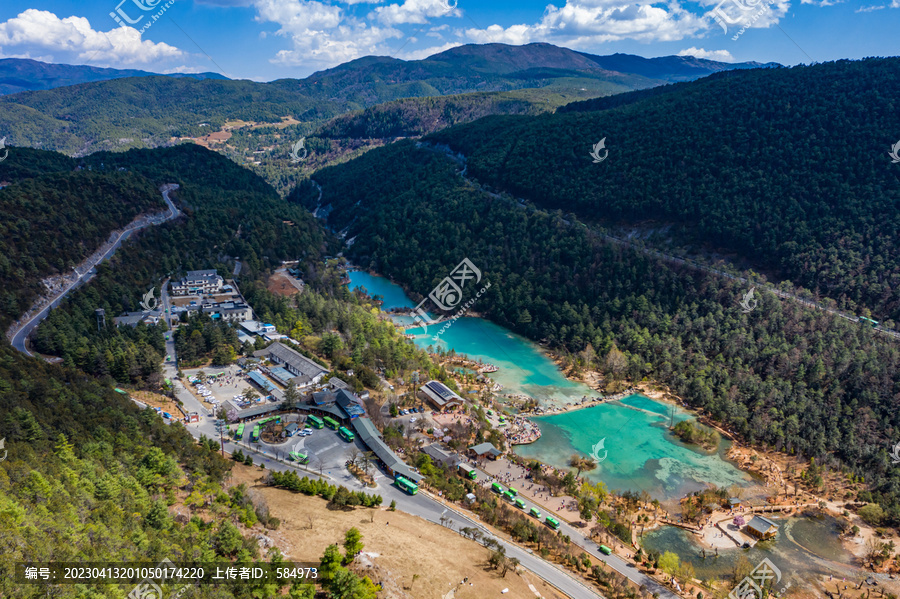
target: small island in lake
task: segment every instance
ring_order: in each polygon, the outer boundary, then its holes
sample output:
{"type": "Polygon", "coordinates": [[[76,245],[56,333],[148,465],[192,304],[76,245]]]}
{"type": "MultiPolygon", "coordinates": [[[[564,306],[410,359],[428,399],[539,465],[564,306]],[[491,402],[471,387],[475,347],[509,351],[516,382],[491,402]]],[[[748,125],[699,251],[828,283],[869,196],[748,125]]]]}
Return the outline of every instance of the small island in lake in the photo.
{"type": "Polygon", "coordinates": [[[717,448],[721,439],[720,434],[716,430],[697,425],[690,421],[681,421],[674,426],[671,430],[681,440],[686,443],[699,445],[707,450],[713,450],[717,448]]]}

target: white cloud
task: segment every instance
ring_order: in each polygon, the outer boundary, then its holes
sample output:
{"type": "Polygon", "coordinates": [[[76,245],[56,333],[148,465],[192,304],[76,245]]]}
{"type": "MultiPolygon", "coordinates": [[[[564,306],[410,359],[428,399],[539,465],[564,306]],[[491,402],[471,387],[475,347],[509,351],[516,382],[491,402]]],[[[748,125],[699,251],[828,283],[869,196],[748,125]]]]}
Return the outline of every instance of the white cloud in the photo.
{"type": "Polygon", "coordinates": [[[384,24],[395,25],[411,23],[418,24],[428,24],[428,18],[435,18],[447,16],[461,16],[461,12],[456,7],[457,0],[406,0],[401,4],[392,4],[376,8],[371,16],[384,24]]]}
{"type": "Polygon", "coordinates": [[[734,62],[735,59],[728,50],[706,50],[702,48],[691,47],[678,52],[678,56],[690,56],[723,62],[734,62]]]}
{"type": "Polygon", "coordinates": [[[116,66],[154,63],[184,57],[185,52],[168,44],[142,40],[139,32],[135,28],[115,27],[107,32],[93,30],[87,18],[73,16],[61,19],[52,12],[30,9],[0,24],[0,57],[25,57],[54,62],[73,62],[104,66],[116,66]]]}
{"type": "Polygon", "coordinates": [[[210,70],[194,66],[181,65],[176,67],[166,69],[159,71],[162,74],[194,74],[206,72],[210,70]]]}
{"type": "Polygon", "coordinates": [[[888,8],[900,8],[900,0],[892,0],[891,5],[874,5],[862,7],[858,8],[855,12],[858,13],[862,13],[871,12],[888,8]]]}
{"type": "Polygon", "coordinates": [[[645,42],[666,41],[676,41],[702,33],[707,28],[704,17],[684,9],[677,0],[662,3],[651,0],[640,0],[631,3],[620,0],[567,0],[563,6],[547,5],[541,20],[533,24],[519,24],[504,28],[496,24],[483,29],[468,29],[467,34],[472,40],[480,43],[501,42],[518,44],[539,41],[560,44],[579,49],[593,48],[599,43],[631,39],[645,42]]]}
{"type": "Polygon", "coordinates": [[[313,0],[254,0],[258,12],[257,21],[276,23],[280,28],[275,34],[290,39],[292,47],[278,52],[271,62],[291,66],[305,66],[311,69],[329,67],[370,54],[391,55],[391,48],[386,44],[387,40],[403,38],[404,34],[397,28],[374,25],[347,13],[342,7],[313,0]]]}
{"type": "Polygon", "coordinates": [[[438,46],[430,47],[411,51],[407,53],[403,53],[398,57],[404,60],[420,60],[439,53],[463,45],[459,42],[451,42],[438,46]]]}
{"type": "Polygon", "coordinates": [[[701,4],[705,6],[714,6],[704,16],[707,25],[714,33],[721,27],[729,32],[734,28],[740,28],[749,23],[749,28],[765,29],[778,24],[787,13],[790,8],[790,0],[701,0],[701,4]]]}

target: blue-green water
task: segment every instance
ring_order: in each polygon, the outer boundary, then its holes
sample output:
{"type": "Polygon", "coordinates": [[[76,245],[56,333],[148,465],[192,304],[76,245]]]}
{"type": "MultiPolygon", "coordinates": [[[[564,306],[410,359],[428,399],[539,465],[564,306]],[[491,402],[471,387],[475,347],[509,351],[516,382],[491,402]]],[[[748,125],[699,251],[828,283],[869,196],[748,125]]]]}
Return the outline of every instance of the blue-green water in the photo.
{"type": "MultiPolygon", "coordinates": [[[[750,484],[753,479],[722,457],[728,446],[723,441],[717,453],[704,453],[682,443],[668,431],[670,406],[639,395],[633,395],[620,401],[556,415],[534,418],[542,432],[542,437],[534,444],[516,447],[517,454],[559,467],[566,467],[568,459],[573,452],[590,455],[594,446],[604,439],[603,447],[595,451],[600,461],[597,469],[585,475],[590,479],[603,482],[611,489],[619,490],[646,491],[656,498],[663,499],[678,498],[687,493],[708,487],[708,483],[721,487],[750,484]]],[[[690,414],[676,407],[673,414],[675,422],[690,418],[690,414]]]]}
{"type": "Polygon", "coordinates": [[[790,517],[785,519],[771,518],[781,527],[774,540],[763,542],[749,549],[720,549],[716,558],[714,551],[706,550],[707,556],[703,558],[702,547],[691,533],[677,527],[665,527],[645,533],[642,544],[646,550],[661,552],[670,551],[678,554],[681,560],[692,563],[698,579],[728,578],[739,560],[746,559],[753,567],[767,557],[782,573],[781,587],[787,584],[806,586],[809,579],[818,575],[832,575],[838,578],[858,575],[859,571],[852,566],[853,558],[842,546],[839,537],[837,521],[833,518],[790,517]]]}
{"type": "MultiPolygon", "coordinates": [[[[529,340],[482,318],[465,317],[457,320],[435,341],[435,337],[444,324],[430,325],[425,332],[420,328],[409,329],[407,333],[415,335],[414,342],[420,347],[448,350],[452,349],[473,359],[498,366],[499,370],[489,376],[503,387],[503,393],[524,394],[539,400],[546,405],[559,405],[580,400],[585,396],[596,396],[597,392],[582,384],[568,380],[560,371],[554,362],[529,340]]],[[[400,287],[385,278],[358,271],[351,271],[349,275],[351,288],[364,287],[370,295],[382,295],[385,300],[383,309],[387,310],[396,307],[414,308],[415,304],[400,287]]],[[[399,322],[409,325],[412,321],[411,317],[394,317],[399,322]]]]}
{"type": "Polygon", "coordinates": [[[415,303],[408,297],[401,287],[393,283],[384,277],[374,275],[361,271],[350,271],[348,274],[350,281],[350,290],[364,288],[367,293],[371,296],[377,295],[382,296],[384,301],[382,309],[386,311],[396,308],[411,308],[415,307],[415,303]]]}
{"type": "MultiPolygon", "coordinates": [[[[531,445],[517,447],[517,453],[559,467],[566,467],[569,456],[576,451],[588,455],[596,443],[603,439],[608,456],[588,477],[605,482],[610,489],[646,491],[658,499],[671,499],[704,487],[709,483],[719,486],[750,483],[751,478],[721,457],[728,445],[723,444],[719,453],[708,454],[696,451],[681,443],[667,431],[670,406],[640,395],[635,395],[615,403],[535,419],[542,431],[542,439],[531,445]]],[[[441,325],[430,325],[427,331],[408,329],[418,346],[452,349],[473,359],[498,366],[499,370],[489,376],[503,386],[503,393],[523,394],[536,398],[546,405],[560,405],[598,394],[585,385],[568,380],[536,344],[485,319],[467,317],[458,319],[435,341],[432,337],[441,329],[441,325]]],[[[401,288],[385,278],[356,271],[350,273],[351,287],[364,286],[369,293],[385,297],[384,309],[415,306],[401,288]]],[[[688,413],[676,408],[675,421],[689,418],[688,413]]],[[[399,322],[410,323],[411,317],[395,317],[399,322]]]]}

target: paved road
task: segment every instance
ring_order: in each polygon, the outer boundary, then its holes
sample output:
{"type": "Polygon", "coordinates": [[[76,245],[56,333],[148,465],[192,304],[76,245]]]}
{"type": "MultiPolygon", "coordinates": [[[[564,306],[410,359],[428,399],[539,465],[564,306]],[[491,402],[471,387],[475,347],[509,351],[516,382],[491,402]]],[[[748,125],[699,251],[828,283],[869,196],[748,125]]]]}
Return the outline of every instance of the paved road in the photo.
{"type": "MultiPolygon", "coordinates": [[[[91,268],[83,274],[55,297],[51,302],[29,320],[16,332],[11,341],[14,348],[27,355],[32,356],[26,346],[26,339],[42,320],[48,315],[51,308],[56,308],[70,292],[91,280],[96,272],[91,268]]],[[[177,189],[178,185],[170,184],[162,187],[161,190],[169,211],[158,217],[154,217],[145,223],[134,227],[127,228],[122,232],[109,250],[98,260],[97,264],[106,260],[130,237],[132,233],[148,226],[162,223],[173,219],[181,214],[168,195],[172,190],[177,189]]]]}
{"type": "MultiPolygon", "coordinates": [[[[582,530],[571,526],[560,518],[561,525],[559,530],[564,534],[569,536],[572,542],[594,557],[604,562],[611,568],[629,579],[639,586],[643,586],[652,593],[659,593],[659,597],[664,597],[670,599],[678,599],[675,594],[652,578],[642,573],[633,565],[614,554],[607,556],[600,552],[596,543],[585,537],[582,530]]],[[[544,515],[554,515],[542,506],[520,495],[519,497],[526,504],[523,513],[528,514],[532,508],[536,508],[544,515]]],[[[477,467],[479,478],[483,485],[490,487],[491,476],[477,467]]],[[[504,483],[504,488],[509,488],[504,483]]]]}
{"type": "MultiPolygon", "coordinates": [[[[441,518],[445,516],[444,525],[458,531],[462,527],[478,527],[486,537],[493,538],[506,547],[507,555],[518,559],[523,567],[546,581],[573,599],[595,599],[603,596],[565,571],[523,548],[491,533],[476,519],[422,492],[414,496],[409,495],[394,486],[390,477],[378,470],[375,476],[377,487],[365,489],[359,481],[344,468],[331,468],[328,474],[321,476],[312,470],[276,460],[272,452],[260,452],[245,443],[238,444],[228,438],[224,442],[225,451],[230,452],[240,449],[245,453],[255,454],[254,463],[264,463],[269,470],[285,471],[296,470],[299,474],[315,478],[324,478],[336,484],[381,495],[385,504],[396,501],[397,509],[440,525],[441,518]]],[[[188,411],[195,411],[204,416],[200,423],[189,424],[185,427],[196,439],[203,435],[210,438],[218,438],[212,415],[179,381],[175,381],[176,393],[188,411]]]]}

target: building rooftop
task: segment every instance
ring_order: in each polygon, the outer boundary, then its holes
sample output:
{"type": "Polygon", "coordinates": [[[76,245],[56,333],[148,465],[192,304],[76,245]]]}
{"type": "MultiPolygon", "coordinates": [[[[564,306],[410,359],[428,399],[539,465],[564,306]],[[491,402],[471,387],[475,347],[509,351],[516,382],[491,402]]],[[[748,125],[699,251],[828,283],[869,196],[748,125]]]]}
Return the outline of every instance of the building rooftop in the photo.
{"type": "Polygon", "coordinates": [[[126,312],[124,315],[113,318],[114,324],[119,325],[135,326],[140,322],[145,321],[149,324],[153,323],[154,325],[158,320],[157,311],[149,312],[126,312]]]}
{"type": "Polygon", "coordinates": [[[230,400],[224,402],[227,404],[236,412],[239,419],[253,418],[273,412],[278,411],[282,408],[280,404],[265,403],[253,406],[246,409],[242,409],[230,400]]]}
{"type": "Polygon", "coordinates": [[[290,372],[281,367],[273,367],[269,369],[270,374],[278,381],[287,386],[294,377],[290,372]]]}
{"type": "Polygon", "coordinates": [[[185,278],[195,279],[200,278],[210,278],[218,276],[218,273],[216,269],[203,269],[205,270],[187,271],[185,278]]]}
{"type": "Polygon", "coordinates": [[[445,465],[454,466],[461,461],[459,457],[452,452],[447,448],[443,447],[438,443],[433,443],[423,448],[423,452],[430,456],[432,460],[445,465]]]}
{"type": "Polygon", "coordinates": [[[749,522],[748,527],[762,534],[769,532],[773,527],[777,530],[779,528],[777,524],[767,518],[757,515],[749,522]]]}
{"type": "Polygon", "coordinates": [[[485,442],[480,444],[469,447],[469,450],[474,452],[476,455],[480,456],[488,454],[494,455],[496,457],[500,456],[501,452],[489,442],[485,442]]]}
{"type": "Polygon", "coordinates": [[[328,372],[327,369],[321,366],[312,360],[279,342],[275,342],[263,349],[253,353],[254,357],[273,357],[280,362],[300,373],[296,378],[304,382],[311,380],[317,376],[328,372]]]}
{"type": "Polygon", "coordinates": [[[335,394],[337,404],[344,410],[351,419],[365,415],[365,410],[359,402],[357,397],[345,389],[339,389],[335,394]]]}
{"type": "Polygon", "coordinates": [[[435,405],[442,409],[448,407],[461,404],[463,400],[459,395],[454,392],[441,382],[433,380],[424,384],[420,389],[435,405]]]}
{"type": "Polygon", "coordinates": [[[418,483],[422,479],[421,475],[417,473],[400,459],[384,442],[380,434],[375,426],[369,418],[361,417],[353,420],[352,425],[362,442],[392,471],[418,483]]]}
{"type": "Polygon", "coordinates": [[[257,371],[252,371],[247,375],[250,379],[268,392],[276,391],[276,387],[270,382],[260,373],[257,371]]]}

